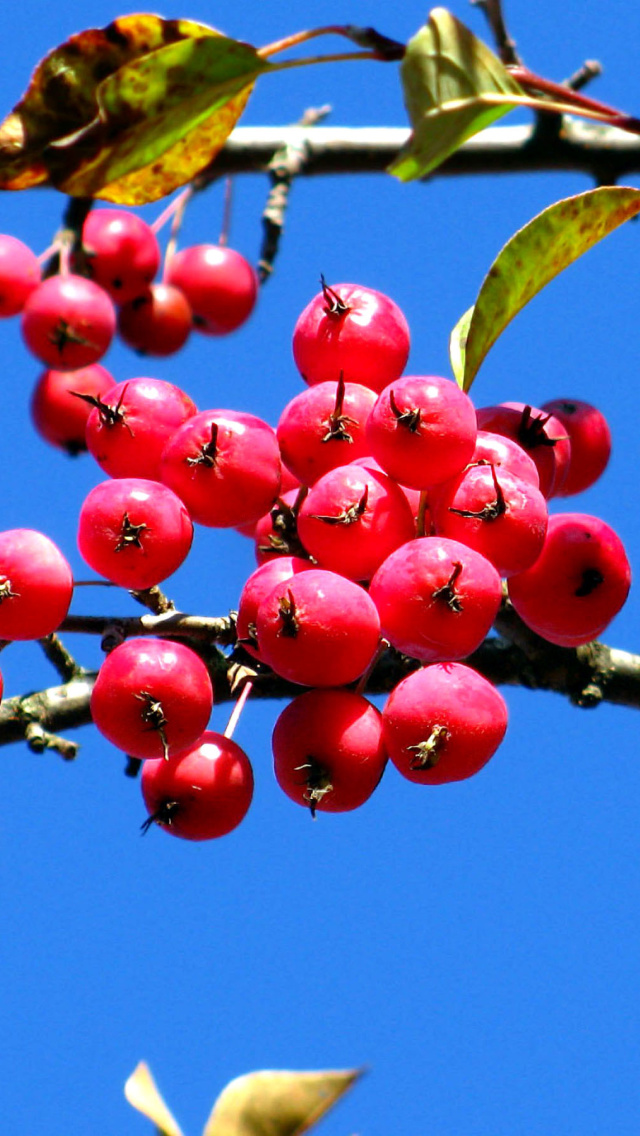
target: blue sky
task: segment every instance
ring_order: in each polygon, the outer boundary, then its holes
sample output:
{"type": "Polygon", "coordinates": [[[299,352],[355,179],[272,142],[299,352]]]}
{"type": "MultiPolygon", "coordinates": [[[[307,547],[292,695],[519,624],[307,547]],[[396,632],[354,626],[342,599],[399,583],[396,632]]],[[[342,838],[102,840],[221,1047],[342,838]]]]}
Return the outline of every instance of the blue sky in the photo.
{"type": "MultiPolygon", "coordinates": [[[[89,727],[78,732],[83,748],[74,766],[16,745],[3,750],[4,788],[0,824],[0,932],[2,1113],[4,1133],[70,1136],[145,1134],[151,1126],[124,1102],[121,1086],[140,1058],[147,1060],[186,1134],[198,1134],[215,1096],[230,1078],[254,1068],[368,1067],[367,1076],[322,1126],[325,1135],[408,1136],[547,1136],[636,1136],[640,1106],[637,1069],[640,1044],[638,758],[636,714],[616,707],[580,712],[560,697],[509,689],[510,726],[504,744],[485,770],[467,783],[430,788],[411,785],[389,768],[372,801],[356,813],[311,819],[280,792],[271,773],[270,734],[280,706],[248,704],[235,736],[251,757],[257,778],[254,804],[239,830],[222,840],[194,846],[154,830],[139,838],[144,812],[138,784],[122,776],[123,759],[89,727]]],[[[403,308],[413,333],[409,372],[448,374],[448,332],[473,299],[491,261],[512,232],[553,201],[591,187],[582,174],[438,180],[404,187],[383,176],[301,180],[294,188],[282,253],[249,326],[224,340],[195,339],[174,359],[151,362],[115,346],[105,360],[118,381],[145,373],[181,384],[201,408],[217,406],[250,411],[273,422],[301,386],[289,349],[294,321],[324,276],[385,290],[403,308]]],[[[632,565],[640,563],[637,511],[638,395],[637,276],[639,225],[628,224],[565,273],[526,309],[493,349],[472,392],[477,403],[575,396],[597,403],[611,422],[615,453],[602,481],[568,507],[601,515],[623,537],[632,565]]],[[[16,322],[0,326],[5,431],[0,447],[1,525],[41,529],[59,544],[78,575],[87,578],[74,541],[80,504],[102,475],[90,458],[70,461],[36,437],[27,407],[38,369],[22,347],[16,322]]],[[[558,80],[594,56],[606,67],[593,95],[638,114],[638,8],[630,3],[512,3],[506,14],[528,64],[558,80]]],[[[295,122],[307,106],[332,103],[334,124],[403,125],[396,66],[345,64],[278,75],[260,85],[247,109],[247,125],[295,122]]],[[[38,58],[71,33],[125,13],[108,0],[67,0],[62,8],[25,0],[12,11],[0,80],[3,113],[17,101],[38,58]]],[[[254,562],[250,544],[234,533],[198,529],[191,557],[165,588],[183,611],[221,615],[234,605],[254,562]]],[[[326,5],[312,0],[294,17],[284,0],[263,5],[170,4],[162,14],[198,19],[258,44],[327,21],[326,5]]],[[[65,202],[51,190],[2,196],[2,228],[43,251],[57,226],[65,202]]],[[[406,40],[426,17],[416,0],[394,7],[360,0],[332,5],[330,20],[373,25],[390,36],[406,40]]],[[[267,181],[254,175],[237,179],[231,242],[250,259],[257,256],[267,181]]],[[[9,695],[56,683],[35,645],[19,644],[3,652],[0,663],[9,695]]],[[[217,239],[223,192],[216,186],[194,203],[185,223],[183,243],[217,239]]],[[[630,651],[640,647],[640,603],[635,589],[605,639],[630,651]]],[[[129,597],[83,589],[72,610],[138,613],[129,597]]],[[[76,635],[68,644],[85,665],[98,664],[98,644],[76,635]]],[[[480,13],[459,2],[452,10],[485,36],[480,13]]],[[[230,707],[213,708],[212,728],[224,729],[230,707]]]]}

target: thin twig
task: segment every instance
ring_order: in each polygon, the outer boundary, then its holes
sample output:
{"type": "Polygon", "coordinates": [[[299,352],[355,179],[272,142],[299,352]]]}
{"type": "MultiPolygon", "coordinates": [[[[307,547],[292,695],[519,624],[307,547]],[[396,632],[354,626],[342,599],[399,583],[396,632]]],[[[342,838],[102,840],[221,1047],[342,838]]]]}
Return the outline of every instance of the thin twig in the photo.
{"type": "MultiPolygon", "coordinates": [[[[260,284],[266,283],[273,271],[273,264],[278,251],[283,232],[290,191],[294,178],[301,173],[307,160],[309,151],[308,142],[306,136],[300,136],[296,142],[292,142],[276,152],[268,165],[271,187],[262,217],[264,235],[257,268],[260,284]]],[[[314,126],[325,118],[332,111],[330,106],[307,109],[297,125],[302,128],[314,126]]]]}
{"type": "Polygon", "coordinates": [[[512,66],[519,65],[521,61],[516,48],[515,40],[509,35],[503,15],[501,0],[471,0],[472,4],[482,10],[493,34],[501,61],[506,66],[512,66]]]}

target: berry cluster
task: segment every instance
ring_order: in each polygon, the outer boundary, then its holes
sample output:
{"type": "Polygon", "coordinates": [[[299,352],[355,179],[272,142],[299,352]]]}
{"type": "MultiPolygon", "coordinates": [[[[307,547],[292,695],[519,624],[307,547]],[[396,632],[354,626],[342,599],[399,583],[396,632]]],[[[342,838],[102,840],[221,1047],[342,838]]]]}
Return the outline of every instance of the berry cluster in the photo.
{"type": "MultiPolygon", "coordinates": [[[[138,593],[157,586],[177,569],[190,551],[195,525],[236,528],[254,538],[258,563],[239,596],[235,653],[245,675],[271,673],[306,688],[280,714],[272,737],[276,779],[287,795],[312,811],[349,811],[365,802],[380,782],[388,757],[409,781],[432,784],[466,779],[485,765],[504,738],[508,712],[498,689],[465,662],[489,634],[505,595],[530,630],[559,646],[576,647],[599,636],[626,600],[631,575],[621,540],[601,519],[579,513],[548,514],[548,499],[582,491],[603,472],[611,448],[608,429],[601,412],[577,400],[559,399],[541,408],[511,402],[478,410],[452,380],[432,375],[403,375],[409,352],[409,328],[394,301],[367,287],[325,284],[299,317],[293,335],[293,357],[308,386],[284,408],[276,430],[252,414],[226,409],[198,409],[187,394],[169,382],[143,377],[116,384],[100,365],[75,350],[102,342],[97,311],[116,294],[130,314],[158,268],[153,243],[140,240],[137,217],[118,227],[114,210],[89,215],[83,241],[92,279],[67,274],[39,282],[33,265],[20,276],[25,338],[49,363],[54,350],[73,371],[49,372],[32,405],[36,424],[57,446],[88,449],[108,478],[91,490],[79,511],[78,546],[87,565],[114,583],[138,593]],[[363,694],[371,669],[389,647],[420,664],[392,690],[381,713],[363,694]],[[101,296],[87,315],[82,297],[101,296]],[[48,306],[53,291],[66,310],[48,306]]],[[[248,758],[229,736],[207,730],[214,697],[206,664],[192,647],[169,640],[137,637],[113,647],[99,671],[90,704],[95,725],[113,744],[144,763],[141,784],[150,819],[175,835],[197,840],[223,835],[240,823],[250,804],[254,780],[248,758]]],[[[49,635],[65,620],[73,590],[72,572],[61,552],[42,534],[20,530],[0,534],[0,638],[27,639],[49,635]]],[[[174,256],[166,283],[187,296],[202,329],[217,335],[237,325],[241,306],[208,307],[201,269],[206,259],[200,246],[174,256]]]]}
{"type": "Polygon", "coordinates": [[[81,246],[73,256],[63,240],[53,247],[59,254],[59,272],[42,279],[40,261],[26,245],[12,236],[0,235],[0,318],[21,314],[22,335],[30,352],[49,369],[42,374],[33,394],[33,416],[38,430],[49,441],[74,453],[83,448],[86,415],[79,405],[69,411],[66,393],[79,387],[98,398],[114,381],[98,362],[107,351],[117,331],[124,342],[142,355],[167,356],[181,350],[193,329],[208,336],[226,335],[246,322],[257,300],[258,278],[251,265],[239,253],[224,245],[200,244],[166,256],[161,281],[154,282],[161,265],[161,251],[153,228],[138,216],[128,211],[105,208],[91,211],[83,225],[81,246]]]}

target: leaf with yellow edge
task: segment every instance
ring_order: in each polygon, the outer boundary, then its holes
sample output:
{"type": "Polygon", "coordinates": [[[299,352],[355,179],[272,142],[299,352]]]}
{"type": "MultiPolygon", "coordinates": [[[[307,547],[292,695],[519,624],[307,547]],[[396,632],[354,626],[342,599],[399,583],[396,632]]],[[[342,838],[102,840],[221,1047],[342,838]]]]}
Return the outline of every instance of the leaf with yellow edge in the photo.
{"type": "Polygon", "coordinates": [[[22,189],[32,185],[49,183],[49,167],[44,154],[50,144],[85,128],[95,119],[98,109],[96,93],[101,83],[125,64],[181,39],[219,34],[215,29],[187,20],[165,20],[153,14],[136,14],[116,19],[108,27],[83,30],[49,53],[37,66],[25,94],[0,126],[0,189],[22,189]]]}
{"type": "Polygon", "coordinates": [[[358,1070],[331,1070],[315,1072],[273,1071],[267,1070],[244,1075],[230,1082],[220,1095],[205,1126],[203,1136],[300,1136],[322,1117],[351,1086],[362,1072],[358,1070]]]}
{"type": "Polygon", "coordinates": [[[125,1083],[124,1091],[127,1101],[135,1108],[146,1116],[155,1124],[160,1136],[183,1136],[180,1128],[160,1095],[147,1064],[142,1060],[125,1083]]]}
{"type": "Polygon", "coordinates": [[[0,189],[19,189],[50,183],[70,195],[97,196],[119,203],[138,204],[155,200],[190,180],[214,159],[241,115],[257,75],[272,67],[252,46],[228,38],[208,26],[185,20],[165,20],[155,15],[137,14],[116,20],[105,28],[84,30],[50,53],[38,66],[23,98],[0,126],[0,189]]]}
{"type": "Polygon", "coordinates": [[[96,196],[123,203],[137,204],[159,198],[188,181],[213,160],[225,142],[242,111],[258,74],[272,66],[249,45],[217,35],[182,40],[122,66],[97,88],[99,118],[73,140],[57,144],[62,169],[51,174],[56,186],[71,195],[96,196]]]}
{"type": "Polygon", "coordinates": [[[486,275],[474,306],[465,312],[452,332],[450,343],[450,356],[454,374],[461,389],[468,391],[485,357],[499,336],[521,309],[557,275],[622,223],[640,213],[640,190],[629,187],[601,187],[557,202],[545,210],[515,234],[503,248],[486,275]]]}

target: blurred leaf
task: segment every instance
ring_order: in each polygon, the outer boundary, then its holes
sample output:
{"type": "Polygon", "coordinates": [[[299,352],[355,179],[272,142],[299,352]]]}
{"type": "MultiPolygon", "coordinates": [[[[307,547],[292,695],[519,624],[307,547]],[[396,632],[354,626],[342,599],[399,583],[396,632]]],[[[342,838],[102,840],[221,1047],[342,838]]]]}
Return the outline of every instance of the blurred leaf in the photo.
{"type": "Polygon", "coordinates": [[[277,1071],[266,1070],[245,1075],[235,1079],[221,1093],[206,1124],[203,1136],[299,1136],[317,1122],[360,1076],[360,1070],[348,1070],[309,1072],[277,1071]]]}
{"type": "Polygon", "coordinates": [[[80,32],[52,51],[38,64],[25,94],[0,127],[0,188],[17,189],[49,181],[49,170],[44,158],[45,147],[88,126],[97,114],[96,90],[99,85],[125,63],[187,36],[216,34],[214,29],[185,20],[166,21],[157,16],[141,14],[117,19],[104,28],[80,32]]]}
{"type": "Polygon", "coordinates": [[[182,1136],[181,1130],[159,1093],[147,1064],[141,1061],[126,1082],[124,1090],[125,1096],[128,1102],[152,1121],[156,1126],[159,1136],[182,1136]]]}
{"type": "Polygon", "coordinates": [[[164,20],[151,14],[125,17],[104,28],[84,31],[51,53],[39,66],[24,97],[0,127],[0,188],[17,189],[37,184],[53,184],[70,195],[97,196],[133,205],[156,199],[191,179],[217,155],[243,110],[257,74],[269,67],[252,46],[221,36],[215,29],[188,21],[164,20]]]}
{"type": "Polygon", "coordinates": [[[464,374],[466,351],[466,345],[470,326],[474,311],[473,305],[460,318],[451,333],[449,347],[450,359],[453,373],[460,386],[462,386],[461,378],[464,374]]]}
{"type": "Polygon", "coordinates": [[[602,187],[559,201],[545,210],[514,235],[501,251],[486,275],[474,306],[462,316],[451,335],[450,356],[455,377],[462,389],[468,391],[486,355],[501,333],[522,308],[556,276],[619,225],[640,213],[640,191],[630,187],[602,187]]]}
{"type": "Polygon", "coordinates": [[[430,12],[429,20],[408,43],[401,69],[405,103],[413,131],[407,146],[388,169],[405,182],[423,176],[442,162],[467,139],[513,108],[524,96],[520,87],[495,55],[446,9],[437,7],[430,12]]]}

